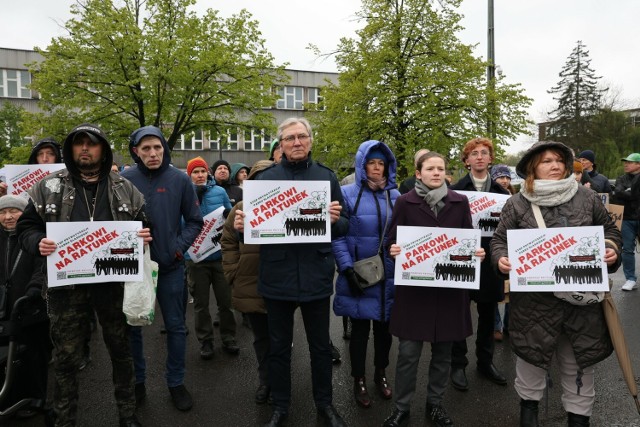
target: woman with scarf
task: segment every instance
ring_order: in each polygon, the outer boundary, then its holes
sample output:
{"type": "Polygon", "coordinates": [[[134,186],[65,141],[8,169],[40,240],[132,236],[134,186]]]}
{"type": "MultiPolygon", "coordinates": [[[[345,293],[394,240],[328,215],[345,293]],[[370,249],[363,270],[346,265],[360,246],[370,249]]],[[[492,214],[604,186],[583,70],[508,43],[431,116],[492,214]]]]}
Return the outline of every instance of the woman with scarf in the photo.
{"type": "MultiPolygon", "coordinates": [[[[568,412],[568,426],[588,426],[595,398],[594,381],[594,365],[609,356],[613,349],[607,329],[601,304],[575,305],[557,297],[551,292],[511,292],[509,330],[512,348],[517,356],[515,388],[521,399],[520,427],[538,426],[538,402],[542,399],[552,358],[556,357],[560,368],[563,407],[568,412]]],[[[603,226],[605,241],[604,260],[611,274],[620,266],[621,235],[608,215],[603,203],[595,192],[579,185],[573,175],[573,153],[563,143],[542,141],[535,144],[526,152],[516,167],[517,174],[525,179],[520,192],[509,199],[502,210],[501,219],[491,243],[492,262],[505,276],[512,268],[508,257],[507,230],[537,228],[603,226]],[[538,205],[544,224],[540,224],[533,213],[538,205]]]]}
{"type": "MultiPolygon", "coordinates": [[[[395,300],[390,319],[390,332],[399,338],[398,359],[396,369],[395,410],[384,422],[384,427],[395,427],[404,424],[409,419],[411,398],[415,392],[419,360],[424,342],[431,342],[431,358],[428,374],[426,413],[435,426],[449,426],[454,424],[442,405],[449,378],[453,341],[463,340],[472,333],[472,327],[468,291],[464,289],[406,286],[396,286],[395,300]]],[[[412,226],[458,228],[473,228],[468,198],[447,188],[445,180],[446,162],[443,156],[434,152],[428,152],[420,157],[417,163],[415,189],[399,197],[394,207],[390,229],[386,243],[390,245],[389,254],[394,257],[400,254],[401,248],[396,244],[397,226],[412,226]]],[[[479,247],[474,254],[484,260],[485,250],[479,247]]]]}
{"type": "Polygon", "coordinates": [[[336,293],[333,304],[337,316],[348,316],[351,320],[352,328],[349,346],[351,365],[351,373],[354,379],[354,397],[357,404],[365,409],[372,406],[365,377],[365,366],[367,347],[371,326],[373,324],[374,348],[374,382],[382,398],[390,400],[392,392],[386,377],[385,370],[389,363],[389,352],[392,340],[389,330],[389,317],[393,301],[394,288],[393,281],[393,262],[388,255],[383,255],[382,241],[390,223],[393,206],[399,194],[396,188],[396,159],[388,146],[381,142],[370,140],[361,144],[355,157],[355,182],[341,187],[345,203],[344,207],[349,217],[349,231],[346,236],[333,240],[332,245],[338,269],[340,273],[336,283],[336,293]],[[382,256],[385,266],[385,277],[378,283],[364,288],[353,266],[356,261],[377,255],[382,256]]]}

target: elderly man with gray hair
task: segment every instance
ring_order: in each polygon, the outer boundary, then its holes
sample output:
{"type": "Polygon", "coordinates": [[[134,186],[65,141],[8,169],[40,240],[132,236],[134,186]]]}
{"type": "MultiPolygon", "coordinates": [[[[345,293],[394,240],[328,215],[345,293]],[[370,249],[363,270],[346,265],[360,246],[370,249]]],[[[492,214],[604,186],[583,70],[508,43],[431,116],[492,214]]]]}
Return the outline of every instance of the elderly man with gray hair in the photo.
{"type": "MultiPolygon", "coordinates": [[[[267,310],[270,341],[269,366],[268,371],[274,410],[267,426],[283,426],[288,414],[291,397],[291,347],[293,336],[294,312],[300,307],[310,351],[313,391],[313,395],[319,416],[329,425],[337,427],[346,425],[332,404],[332,358],[329,334],[330,298],[333,292],[333,280],[335,269],[335,262],[330,242],[322,243],[261,245],[258,285],[258,292],[264,299],[267,310]]],[[[280,124],[277,135],[283,156],[280,162],[256,175],[257,180],[329,181],[331,202],[329,209],[332,239],[345,235],[348,229],[348,219],[342,211],[343,199],[339,183],[333,171],[312,159],[311,152],[313,136],[310,124],[304,118],[289,118],[280,124]]],[[[233,227],[240,232],[244,229],[244,212],[237,210],[233,227]]]]}

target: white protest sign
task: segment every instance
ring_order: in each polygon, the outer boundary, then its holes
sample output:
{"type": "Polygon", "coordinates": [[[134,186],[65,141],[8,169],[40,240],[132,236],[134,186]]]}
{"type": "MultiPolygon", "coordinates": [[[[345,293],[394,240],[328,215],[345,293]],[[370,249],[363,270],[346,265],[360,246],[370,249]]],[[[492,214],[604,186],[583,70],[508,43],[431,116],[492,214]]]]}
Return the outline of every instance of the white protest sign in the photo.
{"type": "Polygon", "coordinates": [[[585,226],[583,227],[507,230],[508,255],[512,268],[510,274],[510,292],[603,291],[609,291],[608,276],[604,259],[605,250],[603,226],[585,226]]]}
{"type": "Polygon", "coordinates": [[[43,179],[52,173],[64,169],[66,166],[62,163],[54,163],[56,164],[14,165],[5,165],[7,189],[7,194],[23,197],[27,199],[29,197],[26,191],[39,181],[43,179]]]}
{"type": "Polygon", "coordinates": [[[394,284],[403,285],[468,289],[479,289],[480,271],[480,259],[475,256],[475,251],[480,248],[481,232],[475,229],[434,228],[430,227],[398,226],[397,231],[397,244],[401,246],[401,252],[395,259],[394,284]]]}
{"type": "Polygon", "coordinates": [[[246,180],[243,185],[243,210],[246,216],[244,226],[244,242],[251,244],[300,243],[331,242],[329,206],[331,202],[330,181],[286,181],[246,180]]]}
{"type": "Polygon", "coordinates": [[[142,229],[142,223],[138,221],[97,221],[93,222],[46,222],[46,237],[56,242],[57,246],[55,252],[47,257],[48,287],[76,284],[135,281],[143,281],[142,265],[143,261],[143,239],[137,236],[137,231],[142,229]]]}
{"type": "Polygon", "coordinates": [[[507,200],[512,196],[508,195],[488,192],[466,191],[459,191],[455,191],[466,196],[469,200],[470,207],[472,218],[473,227],[481,230],[481,237],[491,237],[498,225],[502,209],[507,200]]]}
{"type": "Polygon", "coordinates": [[[225,219],[223,215],[225,208],[222,206],[208,214],[203,218],[204,224],[201,231],[187,251],[191,259],[194,263],[198,263],[210,255],[221,250],[221,244],[220,242],[225,219]]]}

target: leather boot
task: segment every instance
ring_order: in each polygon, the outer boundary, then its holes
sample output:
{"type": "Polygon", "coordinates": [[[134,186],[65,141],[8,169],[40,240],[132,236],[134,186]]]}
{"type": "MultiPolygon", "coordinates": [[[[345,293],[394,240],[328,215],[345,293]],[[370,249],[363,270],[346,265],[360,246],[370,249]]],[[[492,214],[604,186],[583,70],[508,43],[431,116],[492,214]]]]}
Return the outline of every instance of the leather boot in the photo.
{"type": "Polygon", "coordinates": [[[571,427],[589,427],[590,423],[589,424],[590,417],[582,415],[580,415],[572,413],[568,413],[568,426],[571,427]]]}
{"type": "Polygon", "coordinates": [[[520,404],[521,409],[520,414],[520,427],[539,427],[538,420],[538,401],[521,399],[520,404]]]}
{"type": "Polygon", "coordinates": [[[369,408],[371,405],[371,400],[367,390],[365,378],[363,377],[354,377],[354,397],[358,405],[364,408],[369,408]]]}
{"type": "Polygon", "coordinates": [[[391,399],[392,395],[392,390],[386,378],[385,369],[376,369],[374,376],[374,381],[381,396],[382,397],[387,400],[391,399]]]}

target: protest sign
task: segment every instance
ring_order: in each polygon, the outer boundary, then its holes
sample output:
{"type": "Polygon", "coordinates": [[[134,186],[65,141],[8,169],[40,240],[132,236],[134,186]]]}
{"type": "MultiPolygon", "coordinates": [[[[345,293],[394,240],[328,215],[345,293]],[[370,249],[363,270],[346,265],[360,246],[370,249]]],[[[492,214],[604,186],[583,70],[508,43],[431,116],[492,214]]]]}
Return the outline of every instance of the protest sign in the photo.
{"type": "Polygon", "coordinates": [[[619,231],[621,229],[624,211],[624,205],[610,204],[607,207],[609,216],[615,224],[619,231]]]}
{"type": "Polygon", "coordinates": [[[93,222],[46,222],[46,229],[47,237],[57,243],[57,248],[47,259],[48,286],[52,287],[76,284],[133,281],[142,281],[143,239],[137,236],[137,231],[142,229],[142,223],[138,221],[97,221],[93,222]]]}
{"type": "Polygon", "coordinates": [[[46,177],[50,174],[65,168],[65,164],[61,163],[54,163],[56,164],[14,165],[6,165],[5,167],[7,188],[7,194],[24,197],[24,198],[28,199],[28,195],[26,191],[36,183],[46,177]]]}
{"type": "Polygon", "coordinates": [[[243,186],[243,210],[246,216],[244,226],[244,242],[252,244],[299,243],[331,242],[329,209],[331,201],[330,186],[330,181],[286,181],[246,180],[243,186]]]}
{"type": "Polygon", "coordinates": [[[507,230],[508,255],[512,268],[510,272],[510,292],[603,291],[609,291],[606,266],[604,259],[605,250],[603,226],[586,226],[582,227],[507,230]]]}
{"type": "Polygon", "coordinates": [[[204,224],[201,231],[187,251],[192,261],[196,264],[212,254],[221,250],[221,244],[220,242],[225,219],[223,215],[225,208],[222,206],[208,214],[203,218],[204,224]]]}
{"type": "Polygon", "coordinates": [[[459,191],[455,191],[466,196],[469,200],[470,207],[472,218],[473,227],[481,230],[481,237],[491,237],[496,229],[499,222],[501,211],[505,203],[511,196],[509,195],[488,192],[466,191],[459,191]]]}
{"type": "Polygon", "coordinates": [[[395,259],[394,284],[403,285],[468,289],[479,289],[480,269],[480,260],[475,255],[476,250],[480,247],[480,231],[476,229],[462,229],[403,226],[397,226],[397,244],[401,246],[401,252],[395,259]]]}

